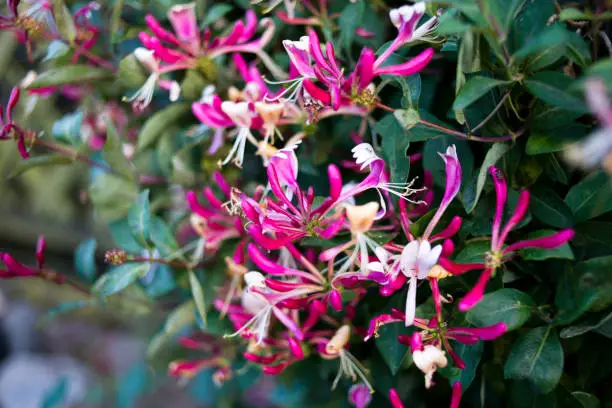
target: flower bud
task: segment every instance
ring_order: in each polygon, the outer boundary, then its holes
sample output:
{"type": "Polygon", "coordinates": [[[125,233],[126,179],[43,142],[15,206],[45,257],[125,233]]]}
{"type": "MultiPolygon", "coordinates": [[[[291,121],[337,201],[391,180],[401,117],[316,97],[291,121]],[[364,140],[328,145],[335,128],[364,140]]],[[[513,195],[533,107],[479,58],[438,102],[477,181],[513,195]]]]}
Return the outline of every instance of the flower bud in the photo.
{"type": "Polygon", "coordinates": [[[106,252],[104,258],[105,262],[111,265],[120,265],[126,262],[127,258],[127,252],[121,249],[112,249],[107,251],[106,252]]]}
{"type": "Polygon", "coordinates": [[[389,391],[389,399],[393,408],[404,408],[404,405],[401,400],[397,392],[393,387],[389,391]]]}
{"type": "Polygon", "coordinates": [[[430,388],[432,384],[432,377],[438,367],[446,367],[448,361],[445,355],[445,352],[438,347],[428,344],[421,350],[415,350],[412,354],[414,363],[425,375],[425,387],[430,388]]]}
{"type": "Polygon", "coordinates": [[[371,202],[364,205],[355,206],[351,205],[346,205],[346,215],[351,227],[351,231],[355,233],[364,233],[370,230],[372,226],[379,208],[379,202],[371,202]]]}
{"type": "Polygon", "coordinates": [[[329,303],[335,311],[339,311],[343,310],[342,297],[339,291],[334,289],[330,292],[329,299],[329,303]]]}
{"type": "Polygon", "coordinates": [[[300,360],[304,358],[304,353],[300,344],[295,338],[291,337],[288,340],[290,350],[292,354],[296,359],[300,360]]]}
{"type": "Polygon", "coordinates": [[[368,386],[362,383],[351,386],[349,391],[348,396],[349,403],[357,408],[365,408],[369,405],[372,400],[372,396],[368,386]]]}
{"type": "Polygon", "coordinates": [[[338,355],[344,347],[348,342],[350,338],[350,326],[344,325],[339,328],[331,339],[327,344],[325,348],[325,353],[333,355],[338,355]]]}

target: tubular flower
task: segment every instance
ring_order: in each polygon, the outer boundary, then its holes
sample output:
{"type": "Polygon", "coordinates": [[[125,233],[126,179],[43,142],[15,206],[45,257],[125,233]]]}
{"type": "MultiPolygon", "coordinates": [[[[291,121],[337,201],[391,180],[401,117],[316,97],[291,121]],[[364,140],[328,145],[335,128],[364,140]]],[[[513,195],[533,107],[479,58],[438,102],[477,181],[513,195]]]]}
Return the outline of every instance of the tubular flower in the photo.
{"type": "Polygon", "coordinates": [[[63,283],[65,279],[64,276],[50,270],[44,268],[45,260],[45,253],[46,243],[44,237],[40,236],[38,239],[35,253],[36,259],[36,266],[32,267],[24,264],[16,260],[8,253],[0,252],[0,259],[5,267],[4,269],[0,268],[0,278],[9,279],[23,277],[39,277],[45,280],[59,284],[63,283]]]}
{"type": "MultiPolygon", "coordinates": [[[[392,293],[400,288],[407,279],[409,286],[406,300],[405,323],[407,327],[414,322],[416,306],[416,293],[417,281],[429,278],[437,279],[435,274],[430,276],[432,270],[439,260],[443,250],[443,245],[437,245],[432,247],[431,243],[441,239],[445,239],[455,234],[459,229],[461,222],[460,218],[455,218],[447,228],[439,233],[432,236],[434,229],[452,201],[458,193],[461,185],[461,167],[456,152],[455,146],[451,146],[441,156],[445,163],[446,171],[446,187],[441,203],[425,230],[422,237],[416,238],[409,234],[410,242],[397,253],[392,253],[382,247],[376,249],[378,261],[368,264],[371,270],[388,274],[390,283],[385,286],[385,291],[392,293]]],[[[392,249],[396,251],[402,248],[396,246],[392,249]]]]}
{"type": "Polygon", "coordinates": [[[27,145],[30,140],[34,136],[31,132],[24,130],[13,121],[13,110],[19,100],[20,94],[20,90],[18,87],[14,87],[11,92],[6,108],[5,114],[3,114],[2,104],[0,107],[0,140],[16,139],[19,153],[25,159],[29,158],[29,155],[27,145]]]}
{"type": "Polygon", "coordinates": [[[464,264],[457,264],[446,259],[442,260],[441,265],[455,276],[476,269],[484,269],[475,285],[459,303],[459,310],[464,311],[470,309],[481,300],[487,283],[496,270],[506,261],[514,256],[517,251],[524,248],[555,248],[571,240],[574,236],[574,230],[566,229],[545,237],[524,240],[505,246],[508,235],[520,222],[524,218],[529,206],[529,192],[525,190],[521,191],[516,207],[511,217],[502,230],[502,218],[508,192],[508,188],[502,172],[494,167],[489,167],[489,173],[493,181],[497,201],[491,236],[491,249],[482,263],[464,264]]]}
{"type": "Polygon", "coordinates": [[[145,21],[152,35],[146,32],[140,32],[139,37],[144,47],[155,52],[155,54],[164,64],[162,68],[164,72],[189,69],[198,69],[206,77],[213,80],[216,75],[216,67],[213,60],[222,55],[233,53],[251,53],[257,55],[273,74],[280,77],[284,75],[265,51],[263,50],[272,38],[275,30],[275,24],[271,19],[265,18],[258,22],[255,12],[251,10],[246,11],[245,21],[237,21],[228,36],[212,38],[212,34],[209,28],[204,29],[201,33],[198,27],[195,12],[195,3],[171,6],[168,12],[168,18],[173,28],[173,33],[167,30],[150,14],[146,16],[145,21]],[[264,32],[257,39],[256,34],[258,27],[264,28],[264,32]]]}
{"type": "Polygon", "coordinates": [[[493,180],[496,194],[496,209],[493,221],[491,240],[491,247],[483,263],[463,264],[456,264],[446,259],[441,260],[441,265],[450,272],[457,275],[476,269],[484,269],[475,285],[459,303],[459,310],[464,311],[469,310],[482,299],[487,282],[496,271],[507,260],[514,256],[517,250],[527,248],[542,248],[546,249],[555,248],[571,240],[574,235],[574,231],[570,229],[562,230],[549,236],[524,240],[505,246],[506,241],[511,230],[516,227],[525,216],[529,205],[530,194],[526,189],[520,193],[516,208],[502,230],[502,219],[507,197],[507,184],[500,170],[494,167],[490,167],[489,172],[493,180]]]}
{"type": "Polygon", "coordinates": [[[353,385],[349,390],[348,399],[350,404],[357,408],[367,408],[370,404],[372,400],[372,396],[370,391],[367,385],[361,383],[353,385]]]}

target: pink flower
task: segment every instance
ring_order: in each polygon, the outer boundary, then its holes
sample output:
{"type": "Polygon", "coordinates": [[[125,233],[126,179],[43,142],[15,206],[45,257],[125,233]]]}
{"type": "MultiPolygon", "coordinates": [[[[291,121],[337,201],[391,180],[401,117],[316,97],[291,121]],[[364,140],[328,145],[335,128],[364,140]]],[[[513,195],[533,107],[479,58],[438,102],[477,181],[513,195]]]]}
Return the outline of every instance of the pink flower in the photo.
{"type": "Polygon", "coordinates": [[[349,390],[348,397],[349,403],[353,406],[357,408],[365,408],[369,406],[372,400],[372,397],[369,389],[367,385],[360,383],[352,386],[349,390]]]}
{"type": "Polygon", "coordinates": [[[527,211],[529,203],[529,192],[525,190],[520,193],[516,208],[506,224],[502,229],[502,218],[507,196],[507,187],[506,182],[500,170],[494,167],[490,167],[489,172],[493,180],[496,194],[496,209],[493,221],[491,243],[491,249],[488,253],[483,263],[465,264],[456,264],[446,259],[441,259],[440,265],[453,274],[458,275],[476,269],[485,269],[476,284],[459,303],[459,309],[466,312],[482,299],[487,282],[497,269],[519,249],[531,247],[548,249],[557,247],[571,240],[574,235],[574,230],[566,229],[549,236],[539,238],[520,241],[504,247],[509,233],[524,217],[527,211]]]}
{"type": "Polygon", "coordinates": [[[0,278],[11,279],[21,277],[38,277],[59,284],[63,283],[65,279],[64,276],[44,268],[45,258],[44,254],[46,246],[44,237],[40,236],[38,239],[35,253],[36,257],[36,267],[30,267],[14,259],[10,254],[6,253],[0,252],[0,260],[4,264],[6,269],[0,268],[0,278]]]}
{"type": "Polygon", "coordinates": [[[6,108],[5,115],[3,115],[2,109],[2,105],[0,105],[0,140],[7,140],[13,138],[17,140],[17,145],[20,155],[25,159],[30,158],[26,144],[26,137],[32,137],[31,133],[24,130],[13,121],[12,113],[14,108],[19,101],[20,91],[19,87],[14,87],[11,92],[6,108]]]}

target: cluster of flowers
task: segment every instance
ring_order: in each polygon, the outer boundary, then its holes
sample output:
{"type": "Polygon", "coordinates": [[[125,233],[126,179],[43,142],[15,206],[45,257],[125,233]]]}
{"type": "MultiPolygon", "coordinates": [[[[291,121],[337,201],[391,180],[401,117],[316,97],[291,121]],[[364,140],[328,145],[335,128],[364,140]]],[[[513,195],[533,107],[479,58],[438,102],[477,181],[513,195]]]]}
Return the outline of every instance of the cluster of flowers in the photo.
{"type": "MultiPolygon", "coordinates": [[[[332,388],[345,376],[357,383],[348,394],[354,406],[367,407],[373,390],[368,372],[351,351],[355,344],[376,337],[380,326],[395,323],[416,328],[411,336],[400,335],[397,341],[410,349],[415,366],[424,373],[426,388],[432,387],[436,369],[448,365],[447,353],[457,368],[466,368],[450,341],[471,344],[500,337],[506,330],[504,322],[481,328],[451,326],[447,309],[453,306],[453,298],[442,293],[438,282],[476,269],[482,272],[476,284],[456,305],[465,313],[482,299],[488,280],[523,247],[554,248],[572,239],[573,230],[562,230],[550,236],[507,244],[513,230],[526,215],[530,193],[522,191],[514,212],[503,227],[502,222],[508,188],[501,170],[489,168],[497,199],[491,235],[491,247],[481,263],[459,264],[452,261],[455,237],[463,221],[458,215],[441,227],[443,217],[461,189],[462,172],[460,161],[454,145],[439,154],[445,165],[446,183],[442,199],[435,205],[431,175],[425,170],[423,187],[413,188],[413,183],[392,183],[385,161],[360,136],[352,150],[354,161],[347,167],[361,180],[344,183],[338,166],[328,165],[329,190],[324,192],[300,186],[297,151],[304,134],[292,135],[281,149],[274,146],[276,136],[282,136],[281,126],[312,122],[336,115],[368,115],[379,103],[374,80],[381,75],[407,76],[421,71],[435,54],[430,47],[410,60],[398,65],[385,65],[389,57],[404,44],[424,39],[437,23],[435,17],[418,26],[426,10],[423,3],[392,10],[389,17],[399,34],[379,56],[365,47],[352,71],[341,65],[330,42],[322,46],[314,28],[297,41],[282,41],[291,63],[288,76],[276,65],[264,50],[276,30],[272,19],[258,20],[254,12],[248,11],[244,21],[237,21],[227,36],[213,38],[210,29],[199,30],[193,4],[171,6],[168,17],[174,31],[167,31],[152,15],[145,18],[150,31],[139,34],[142,45],[133,55],[150,71],[150,78],[129,100],[137,112],[151,103],[156,86],[170,91],[170,101],[180,98],[180,84],[163,76],[194,68],[213,79],[216,58],[229,53],[245,84],[242,89],[230,87],[225,100],[210,86],[192,107],[193,114],[216,133],[210,151],[217,151],[227,136],[235,139],[222,165],[243,163],[247,141],[256,148],[267,171],[267,184],[248,194],[229,184],[219,172],[212,178],[223,197],[207,186],[201,195],[191,190],[185,196],[191,210],[190,224],[210,254],[214,254],[222,244],[235,245],[233,255],[225,259],[229,281],[219,290],[214,306],[235,325],[235,332],[227,337],[240,337],[245,342],[244,358],[261,366],[264,373],[276,375],[310,355],[338,361],[339,369],[332,388]],[[381,314],[362,326],[354,322],[361,303],[371,287],[378,287],[379,296],[389,297],[401,291],[406,300],[404,309],[381,314]],[[419,316],[416,305],[418,287],[429,286],[436,313],[431,317],[419,316]],[[280,82],[267,82],[254,63],[248,63],[242,54],[254,54],[280,82]],[[410,225],[431,210],[433,215],[422,234],[414,235],[410,225]],[[334,243],[322,251],[311,239],[323,239],[334,243]],[[375,190],[379,199],[363,203],[364,192],[375,190]],[[282,84],[286,87],[274,92],[268,85],[282,84]],[[380,241],[381,234],[394,238],[380,241]],[[265,30],[258,37],[258,26],[265,30]]],[[[218,367],[214,378],[221,382],[232,374],[228,360],[218,355],[194,361],[176,361],[169,366],[172,375],[189,377],[205,367],[218,367]]],[[[10,16],[0,19],[1,26],[32,31],[32,23],[42,24],[39,16],[52,19],[48,2],[36,2],[36,12],[18,13],[16,1],[9,1],[10,16]]],[[[0,277],[33,276],[49,277],[43,267],[42,240],[36,269],[20,264],[7,254],[0,254],[7,269],[0,269],[0,277]]],[[[15,138],[24,157],[28,156],[24,131],[12,121],[11,112],[18,98],[18,89],[11,95],[5,118],[0,118],[2,139],[15,138]]],[[[208,340],[200,335],[180,340],[185,347],[199,349],[208,340]]],[[[451,406],[458,407],[462,384],[454,383],[451,406]]],[[[403,406],[395,390],[389,390],[389,398],[395,407],[403,406]]],[[[91,48],[96,35],[81,44],[81,52],[91,48]]],[[[48,23],[49,39],[57,30],[48,23]]],[[[75,14],[79,27],[89,27],[75,14]]]]}

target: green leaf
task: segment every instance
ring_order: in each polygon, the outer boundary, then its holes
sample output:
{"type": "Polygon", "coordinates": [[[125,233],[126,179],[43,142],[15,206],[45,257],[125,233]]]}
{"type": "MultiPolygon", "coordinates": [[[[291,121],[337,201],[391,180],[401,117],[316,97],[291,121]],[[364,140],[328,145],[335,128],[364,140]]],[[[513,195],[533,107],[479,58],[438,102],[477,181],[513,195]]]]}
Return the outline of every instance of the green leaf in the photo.
{"type": "Polygon", "coordinates": [[[484,327],[496,324],[503,321],[506,324],[508,332],[519,328],[528,321],[535,305],[531,297],[525,293],[515,289],[505,288],[484,295],[483,299],[467,312],[466,317],[467,321],[478,327],[484,327]]]}
{"type": "Polygon", "coordinates": [[[75,26],[73,17],[70,12],[63,0],[53,0],[53,13],[58,30],[61,36],[65,38],[71,44],[73,44],[75,40],[77,35],[77,31],[75,26]]]}
{"type": "Polygon", "coordinates": [[[419,124],[420,120],[420,116],[418,110],[412,108],[408,109],[398,109],[393,112],[394,117],[395,117],[402,127],[404,129],[408,130],[419,124]]]}
{"type": "Polygon", "coordinates": [[[52,319],[62,314],[72,312],[91,306],[95,304],[90,300],[77,300],[73,301],[69,301],[61,303],[46,311],[45,319],[52,319]]]}
{"type": "Polygon", "coordinates": [[[191,325],[195,323],[195,304],[193,299],[187,301],[180,305],[171,312],[168,316],[164,325],[164,332],[169,335],[175,334],[183,328],[187,326],[191,325]]]}
{"type": "Polygon", "coordinates": [[[402,361],[407,353],[408,348],[397,341],[398,335],[406,333],[406,329],[401,322],[385,325],[378,329],[379,336],[375,340],[376,346],[380,352],[385,362],[393,375],[397,374],[401,366],[402,361]]]}
{"type": "Polygon", "coordinates": [[[192,296],[196,306],[199,315],[202,320],[204,326],[208,325],[207,324],[207,318],[206,305],[205,301],[204,292],[199,280],[193,271],[189,269],[189,280],[192,296]]]}
{"type": "Polygon", "coordinates": [[[560,197],[551,189],[539,186],[538,188],[533,190],[530,203],[530,211],[537,219],[546,224],[558,228],[570,228],[574,223],[572,213],[568,207],[560,197]]]}
{"type": "Polygon", "coordinates": [[[566,7],[568,8],[563,8],[559,14],[559,18],[561,21],[574,20],[591,20],[590,16],[584,12],[572,7],[566,7]]]}
{"type": "Polygon", "coordinates": [[[107,131],[106,133],[107,137],[103,147],[103,151],[102,154],[104,159],[113,171],[130,181],[135,181],[135,175],[132,166],[123,153],[123,151],[121,139],[112,121],[105,117],[104,120],[107,131]]]}
{"type": "Polygon", "coordinates": [[[574,219],[577,223],[591,219],[608,212],[612,210],[612,182],[608,176],[603,172],[599,171],[588,176],[570,189],[564,201],[573,214],[574,219]]]}
{"type": "Polygon", "coordinates": [[[121,291],[145,275],[148,270],[149,265],[146,263],[128,263],[114,267],[97,280],[92,289],[93,293],[101,297],[106,297],[121,291]]]}
{"type": "Polygon", "coordinates": [[[97,215],[106,221],[114,221],[126,216],[132,204],[136,199],[138,194],[137,186],[133,183],[124,179],[108,173],[105,173],[97,176],[89,187],[89,195],[97,215]]]}
{"type": "Polygon", "coordinates": [[[194,100],[199,99],[205,86],[208,82],[195,68],[187,70],[184,78],[181,84],[181,94],[182,98],[189,100],[194,100]]]}
{"type": "MultiPolygon", "coordinates": [[[[520,251],[521,257],[525,260],[540,261],[553,258],[574,260],[574,255],[570,246],[567,242],[553,249],[535,248],[525,248],[520,251]]],[[[528,234],[524,239],[534,239],[552,235],[557,232],[553,230],[538,230],[528,234]]]]}
{"type": "Polygon", "coordinates": [[[484,349],[484,341],[479,341],[475,344],[467,344],[456,342],[452,346],[454,351],[465,364],[465,369],[462,370],[457,367],[449,365],[446,367],[439,370],[441,375],[447,378],[451,384],[456,382],[460,382],[462,386],[462,392],[466,391],[474,380],[478,366],[481,360],[484,349]]]}
{"type": "Polygon", "coordinates": [[[570,394],[580,403],[581,408],[600,408],[601,404],[598,398],[594,395],[585,392],[579,391],[575,391],[570,394]]]}
{"type": "Polygon", "coordinates": [[[42,61],[43,62],[58,58],[68,53],[71,48],[66,44],[60,40],[52,40],[48,45],[46,54],[42,61]]]}
{"type": "Polygon", "coordinates": [[[144,84],[147,78],[147,74],[146,72],[134,54],[130,53],[120,61],[118,73],[120,82],[130,88],[139,88],[144,84]]]}
{"type": "Polygon", "coordinates": [[[492,147],[488,151],[484,159],[483,163],[475,180],[466,187],[463,193],[463,199],[464,207],[469,214],[476,208],[486,181],[489,167],[493,165],[510,150],[510,146],[503,143],[494,143],[492,147]]]}
{"type": "Polygon", "coordinates": [[[82,142],[81,130],[84,114],[83,110],[80,109],[72,113],[67,114],[54,122],[51,133],[54,139],[66,142],[74,146],[79,146],[82,142]]]}
{"type": "Polygon", "coordinates": [[[403,132],[401,133],[387,133],[383,136],[382,143],[382,155],[389,167],[391,183],[403,183],[407,180],[410,167],[410,161],[406,154],[409,144],[403,136],[403,132]]]}
{"type": "Polygon", "coordinates": [[[223,3],[218,4],[213,4],[211,8],[207,11],[206,16],[202,23],[201,22],[201,27],[205,27],[219,20],[224,16],[231,11],[233,7],[229,4],[223,3]]]}
{"type": "Polygon", "coordinates": [[[554,392],[543,394],[534,393],[533,388],[527,380],[520,381],[510,381],[510,396],[513,408],[558,408],[555,400],[555,396],[554,392]]]}
{"type": "MultiPolygon", "coordinates": [[[[610,312],[601,317],[597,316],[594,320],[590,318],[576,325],[565,328],[560,332],[560,337],[564,339],[579,336],[588,332],[593,331],[599,331],[599,329],[604,328],[604,329],[612,325],[612,312],[610,312]]],[[[606,336],[610,338],[610,335],[606,336]]]]}
{"type": "Polygon", "coordinates": [[[139,194],[138,199],[129,209],[128,214],[128,223],[130,227],[132,235],[137,242],[144,248],[149,247],[150,233],[150,218],[149,189],[143,191],[139,194]]]}
{"type": "Polygon", "coordinates": [[[112,79],[113,75],[112,73],[104,69],[87,65],[80,65],[77,64],[51,68],[38,75],[35,80],[26,87],[27,90],[33,89],[66,85],[74,85],[98,82],[103,80],[112,79]]]}
{"type": "Polygon", "coordinates": [[[74,265],[76,272],[88,282],[92,282],[95,280],[97,269],[95,259],[95,252],[98,244],[94,238],[89,239],[84,241],[76,248],[74,255],[74,265]]]}
{"type": "Polygon", "coordinates": [[[554,319],[553,324],[558,325],[567,325],[574,321],[588,310],[598,309],[598,304],[602,301],[601,308],[606,307],[612,297],[612,277],[609,273],[612,267],[612,256],[604,256],[590,259],[576,264],[566,263],[563,273],[557,287],[555,302],[558,312],[554,319]]]}
{"type": "Polygon", "coordinates": [[[181,250],[172,231],[167,225],[164,220],[156,216],[151,216],[150,223],[150,240],[163,257],[173,257],[181,250]]]}
{"type": "Polygon", "coordinates": [[[558,383],[563,372],[564,360],[563,350],[559,341],[555,330],[551,327],[538,327],[521,336],[512,347],[509,355],[504,367],[504,377],[507,379],[526,380],[541,393],[546,393],[552,391],[558,383]]]}
{"type": "Polygon", "coordinates": [[[536,74],[530,78],[524,81],[525,86],[532,94],[549,104],[564,109],[581,113],[588,113],[589,110],[581,99],[566,91],[572,79],[558,72],[544,71],[536,74]]]}
{"type": "Polygon", "coordinates": [[[46,155],[43,155],[31,157],[27,159],[19,161],[16,166],[7,178],[10,179],[18,176],[34,168],[58,165],[63,165],[70,164],[74,161],[71,158],[57,154],[50,154],[46,155]]]}
{"type": "Polygon", "coordinates": [[[494,88],[499,87],[506,86],[512,83],[511,81],[505,81],[482,76],[474,76],[465,83],[457,95],[453,104],[453,109],[458,110],[466,108],[494,88]]]}
{"type": "Polygon", "coordinates": [[[338,24],[345,49],[349,49],[355,37],[355,31],[359,26],[364,17],[365,7],[365,0],[358,0],[355,2],[347,5],[342,11],[338,20],[338,24]]]}
{"type": "Polygon", "coordinates": [[[491,241],[488,239],[475,239],[467,242],[464,248],[457,255],[454,260],[459,263],[484,263],[487,254],[491,248],[491,241]]]}
{"type": "Polygon", "coordinates": [[[159,136],[175,122],[184,115],[190,111],[191,103],[182,102],[174,103],[167,107],[159,111],[149,118],[145,123],[138,137],[138,149],[142,150],[150,146],[156,142],[159,136]]]}
{"type": "Polygon", "coordinates": [[[527,68],[533,71],[536,71],[552,64],[558,60],[564,55],[568,38],[568,31],[559,24],[555,24],[545,29],[540,35],[533,38],[529,41],[512,56],[515,64],[521,64],[526,60],[527,68]]]}
{"type": "Polygon", "coordinates": [[[108,227],[113,239],[114,243],[127,252],[133,253],[137,253],[141,252],[143,248],[135,241],[131,233],[131,229],[128,222],[127,217],[119,219],[109,223],[108,227]]]}

